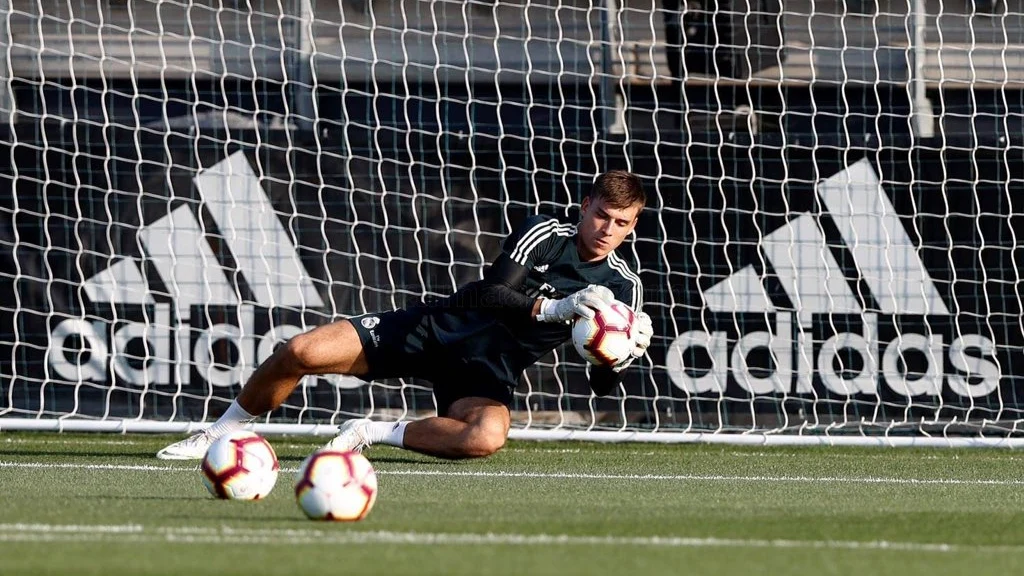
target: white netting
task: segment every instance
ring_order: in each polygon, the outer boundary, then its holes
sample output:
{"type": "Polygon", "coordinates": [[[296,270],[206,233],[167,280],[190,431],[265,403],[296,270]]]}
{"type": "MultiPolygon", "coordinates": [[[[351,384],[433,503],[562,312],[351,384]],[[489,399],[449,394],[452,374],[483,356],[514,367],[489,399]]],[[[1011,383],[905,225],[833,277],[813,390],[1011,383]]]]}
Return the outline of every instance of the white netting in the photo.
{"type": "MultiPolygon", "coordinates": [[[[527,371],[513,407],[521,435],[545,430],[834,435],[1013,437],[1024,407],[1018,397],[1022,336],[1020,213],[1024,14],[1017,3],[980,6],[927,1],[835,3],[756,1],[457,2],[452,0],[376,2],[2,2],[0,109],[6,121],[0,236],[0,369],[4,384],[0,427],[89,425],[165,429],[203,425],[217,416],[276,343],[325,321],[442,295],[479,276],[508,233],[531,212],[568,216],[597,172],[622,166],[643,175],[651,199],[634,238],[620,253],[640,270],[657,333],[651,352],[613,398],[592,398],[580,359],[567,347],[527,371]]],[[[391,418],[426,415],[434,408],[428,382],[405,380],[366,383],[349,377],[309,378],[266,423],[303,430],[357,415],[391,418]]]]}

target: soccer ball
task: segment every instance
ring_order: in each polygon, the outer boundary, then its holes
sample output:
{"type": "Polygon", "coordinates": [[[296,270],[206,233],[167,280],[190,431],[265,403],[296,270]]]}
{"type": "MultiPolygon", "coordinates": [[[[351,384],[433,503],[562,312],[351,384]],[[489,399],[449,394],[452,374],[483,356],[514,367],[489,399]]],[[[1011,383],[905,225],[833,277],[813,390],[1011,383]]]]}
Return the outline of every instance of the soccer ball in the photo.
{"type": "Polygon", "coordinates": [[[634,349],[637,335],[633,326],[636,315],[626,304],[614,300],[610,305],[597,311],[592,319],[580,317],[575,320],[572,329],[572,336],[574,347],[581,356],[593,365],[613,366],[628,357],[634,349]]]}
{"type": "Polygon", "coordinates": [[[361,520],[369,513],[375,502],[377,494],[377,481],[375,472],[370,462],[358,452],[323,450],[312,453],[300,466],[295,487],[295,493],[298,504],[308,518],[315,520],[354,521],[361,520]]]}
{"type": "Polygon", "coordinates": [[[203,483],[212,495],[221,499],[244,500],[255,500],[265,498],[272,490],[276,482],[279,470],[279,463],[274,450],[264,438],[252,432],[246,431],[236,431],[218,438],[207,451],[201,465],[203,483]]]}

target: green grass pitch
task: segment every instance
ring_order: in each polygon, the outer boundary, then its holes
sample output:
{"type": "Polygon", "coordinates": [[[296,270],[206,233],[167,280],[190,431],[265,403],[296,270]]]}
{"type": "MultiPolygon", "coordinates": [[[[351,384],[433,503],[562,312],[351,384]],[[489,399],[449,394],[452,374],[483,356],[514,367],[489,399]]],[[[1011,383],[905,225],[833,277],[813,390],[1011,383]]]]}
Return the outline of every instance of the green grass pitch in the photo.
{"type": "Polygon", "coordinates": [[[351,525],[307,521],[295,503],[292,490],[295,468],[324,438],[269,436],[284,469],[270,498],[256,502],[217,501],[206,493],[194,464],[157,461],[153,453],[176,436],[3,433],[0,440],[0,574],[416,574],[726,574],[857,575],[1014,574],[1024,565],[1024,455],[1008,450],[781,448],[746,448],[700,445],[600,444],[511,442],[501,453],[482,461],[447,462],[379,446],[366,452],[379,474],[380,490],[377,504],[366,520],[351,525]]]}

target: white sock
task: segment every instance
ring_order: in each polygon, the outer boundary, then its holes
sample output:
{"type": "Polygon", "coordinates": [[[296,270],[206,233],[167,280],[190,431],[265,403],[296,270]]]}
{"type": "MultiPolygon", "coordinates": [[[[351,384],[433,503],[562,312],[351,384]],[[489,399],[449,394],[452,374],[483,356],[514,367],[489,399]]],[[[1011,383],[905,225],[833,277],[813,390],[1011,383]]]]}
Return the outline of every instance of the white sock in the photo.
{"type": "Polygon", "coordinates": [[[215,438],[243,428],[254,420],[255,416],[249,413],[239,405],[236,399],[229,407],[221,417],[212,425],[205,432],[215,438]]]}
{"type": "Polygon", "coordinates": [[[400,447],[404,447],[404,441],[405,429],[409,422],[403,421],[401,422],[373,422],[366,424],[365,429],[370,444],[382,444],[400,447]]]}

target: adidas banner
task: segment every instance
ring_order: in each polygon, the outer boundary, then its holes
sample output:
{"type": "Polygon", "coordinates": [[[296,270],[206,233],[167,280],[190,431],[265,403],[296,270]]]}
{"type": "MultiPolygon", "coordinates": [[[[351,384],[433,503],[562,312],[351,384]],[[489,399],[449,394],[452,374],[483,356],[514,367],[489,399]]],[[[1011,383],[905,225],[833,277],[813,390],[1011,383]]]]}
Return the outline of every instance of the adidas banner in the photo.
{"type": "MultiPolygon", "coordinates": [[[[1020,418],[1022,405],[1022,305],[1019,277],[1024,258],[1018,239],[1024,231],[1018,190],[1024,171],[1024,155],[980,150],[971,153],[897,148],[865,151],[778,146],[705,148],[706,155],[684,152],[679,184],[658,187],[665,203],[660,224],[679,235],[666,238],[669,268],[659,279],[664,287],[650,294],[672,312],[662,317],[668,345],[655,358],[654,380],[665,385],[659,392],[685,401],[686,417],[707,426],[799,427],[803,425],[861,422],[866,426],[948,427],[967,422],[983,425],[1020,418]]],[[[656,150],[635,151],[635,157],[654,157],[656,150]]],[[[635,170],[654,169],[653,163],[635,162],[635,170]]],[[[640,256],[649,263],[656,255],[649,249],[640,256]]]]}
{"type": "MultiPolygon", "coordinates": [[[[7,392],[0,410],[21,414],[204,420],[217,415],[256,366],[287,338],[324,322],[445,294],[478,276],[513,226],[534,209],[555,212],[586,189],[595,166],[591,146],[538,152],[539,142],[470,142],[464,139],[392,135],[393,142],[378,133],[310,136],[242,132],[190,135],[47,126],[42,133],[19,133],[6,153],[0,207],[12,216],[0,226],[0,343],[7,392]]],[[[624,256],[639,265],[657,335],[648,362],[627,377],[625,398],[591,399],[581,361],[566,347],[527,372],[515,409],[622,413],[635,422],[703,428],[758,428],[858,421],[982,422],[1015,420],[1024,408],[1021,277],[1024,209],[1012,188],[1024,179],[1024,155],[978,151],[825,151],[775,145],[691,145],[608,147],[597,156],[606,167],[628,167],[646,177],[651,201],[624,256]]],[[[351,377],[307,378],[281,411],[281,419],[306,420],[385,409],[430,410],[433,405],[428,384],[412,380],[370,384],[351,377]]]]}

